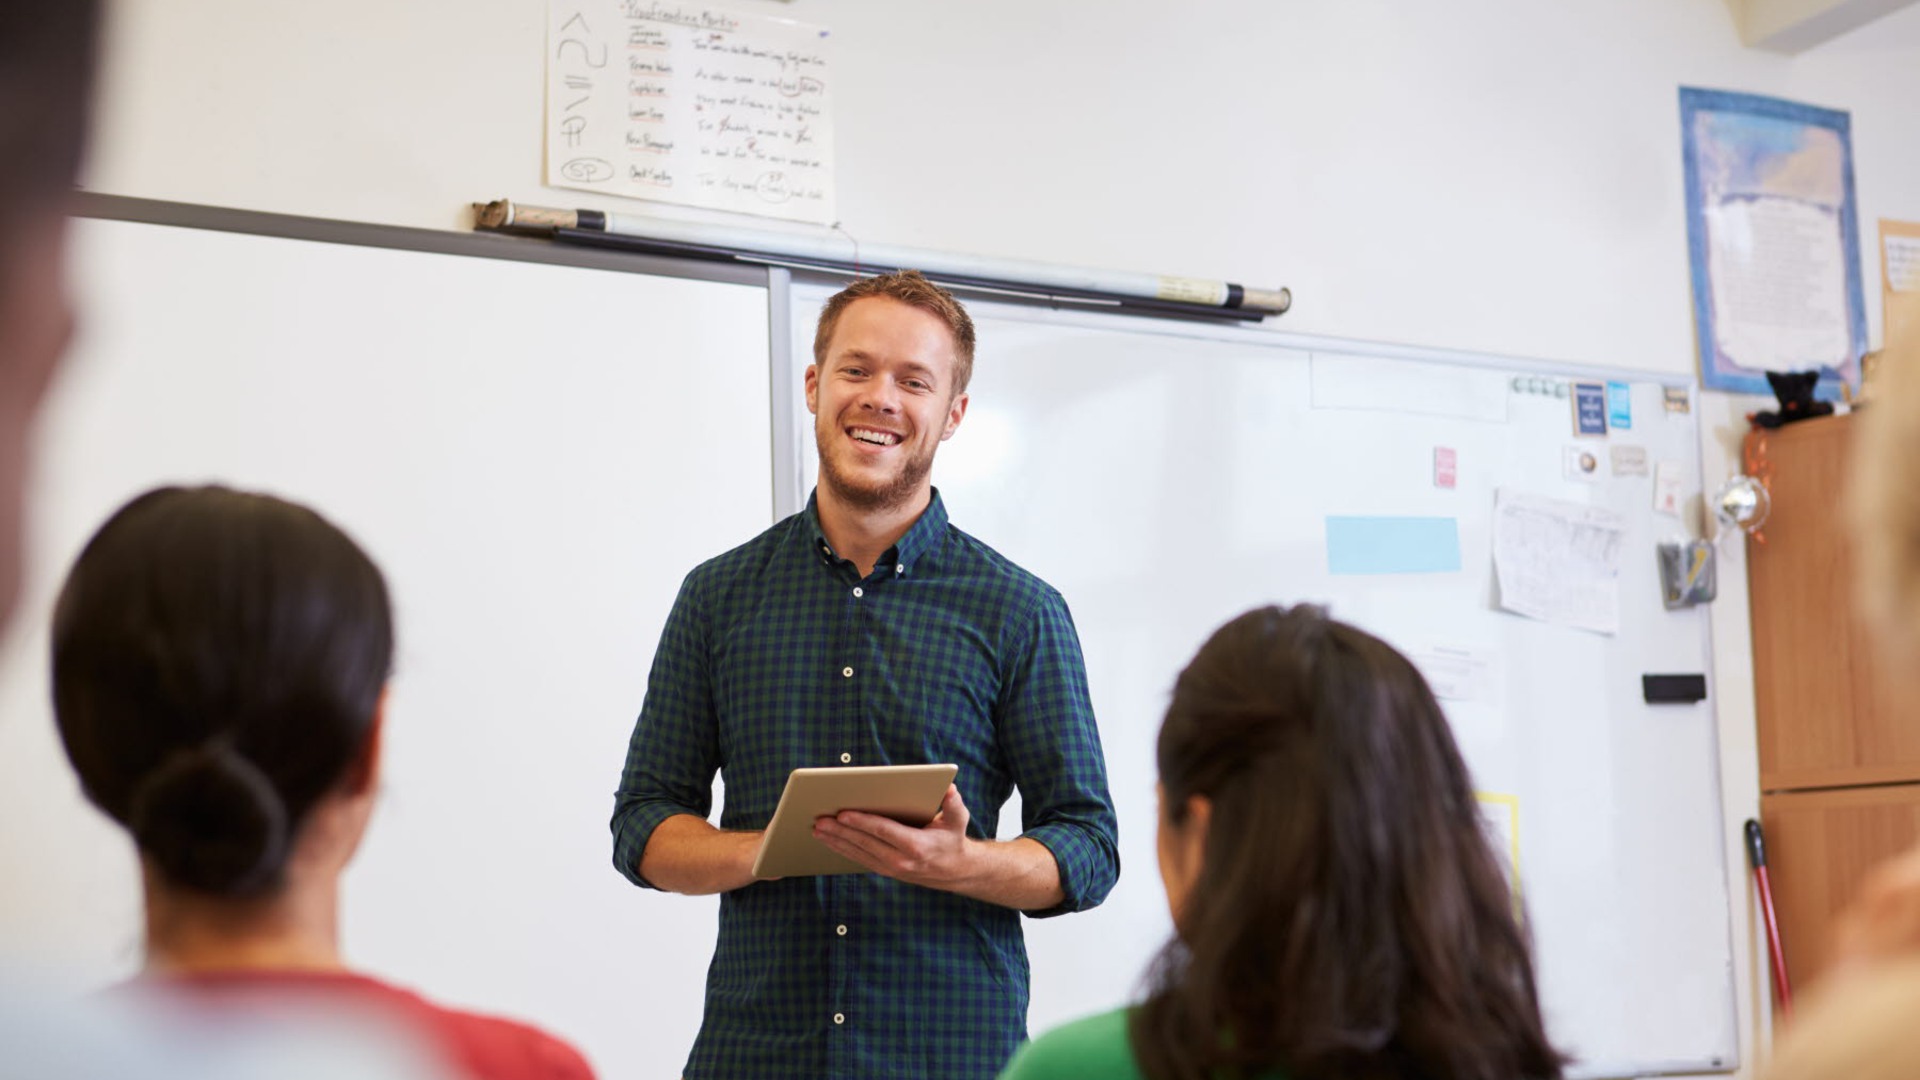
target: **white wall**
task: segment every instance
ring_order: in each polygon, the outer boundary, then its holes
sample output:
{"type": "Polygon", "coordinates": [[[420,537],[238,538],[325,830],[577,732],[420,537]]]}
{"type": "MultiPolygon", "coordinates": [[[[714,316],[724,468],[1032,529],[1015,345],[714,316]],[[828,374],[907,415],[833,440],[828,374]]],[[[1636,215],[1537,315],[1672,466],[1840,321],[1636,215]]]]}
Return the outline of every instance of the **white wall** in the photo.
{"type": "MultiPolygon", "coordinates": [[[[1794,60],[1741,48],[1724,0],[1622,0],[1565,4],[1462,0],[1442,4],[1236,0],[1178,7],[1127,0],[978,0],[962,5],[815,0],[729,0],[736,7],[817,21],[833,28],[842,225],[873,240],[1073,263],[1205,274],[1294,287],[1299,304],[1285,320],[1295,330],[1678,372],[1692,365],[1675,87],[1684,83],[1782,95],[1853,111],[1862,219],[1919,212],[1920,146],[1907,138],[1920,79],[1920,11],[1909,10],[1794,60]]],[[[594,198],[540,187],[544,4],[537,0],[345,0],[304,6],[225,0],[122,0],[101,137],[90,186],[104,191],[403,224],[456,228],[467,201],[506,196],[573,206],[594,198]]]]}
{"type": "MultiPolygon", "coordinates": [[[[839,209],[846,230],[872,240],[1068,263],[1225,277],[1295,290],[1289,330],[1677,373],[1694,369],[1675,87],[1689,84],[1779,95],[1852,112],[1863,251],[1874,257],[1877,217],[1920,218],[1920,7],[1791,59],[1741,48],[1724,0],[1325,2],[1253,0],[1172,5],[1126,0],[971,0],[967,3],[729,0],[732,6],[820,22],[834,30],[839,209]]],[[[113,32],[103,122],[89,187],[133,195],[429,227],[462,228],[465,203],[492,198],[629,209],[633,206],[541,187],[542,0],[348,0],[298,5],[239,0],[122,0],[113,32]]],[[[1727,564],[1714,620],[1730,872],[1745,882],[1736,827],[1758,809],[1743,563],[1727,564]]],[[[1708,396],[1702,414],[1708,483],[1730,471],[1747,403],[1708,396]]],[[[1734,911],[1746,1029],[1765,1031],[1767,993],[1746,901],[1734,911]]],[[[1877,269],[1866,267],[1870,327],[1878,337],[1877,269]]]]}

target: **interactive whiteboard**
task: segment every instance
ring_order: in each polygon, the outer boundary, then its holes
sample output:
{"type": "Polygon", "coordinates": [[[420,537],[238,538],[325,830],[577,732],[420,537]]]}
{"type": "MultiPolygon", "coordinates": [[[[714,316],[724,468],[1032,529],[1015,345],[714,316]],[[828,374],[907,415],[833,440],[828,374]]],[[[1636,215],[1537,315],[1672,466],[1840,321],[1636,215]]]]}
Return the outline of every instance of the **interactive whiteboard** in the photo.
{"type": "MultiPolygon", "coordinates": [[[[717,902],[636,890],[610,867],[606,818],[659,629],[685,572],[798,507],[812,481],[811,428],[798,389],[825,283],[788,286],[784,274],[557,249],[544,244],[100,199],[78,229],[83,335],[43,418],[27,594],[0,656],[0,814],[33,827],[0,830],[0,879],[25,885],[0,890],[0,956],[43,962],[82,987],[130,975],[140,959],[138,876],[126,839],[82,802],[46,708],[45,620],[57,584],[81,542],[116,505],[153,483],[220,481],[313,503],[353,533],[385,568],[397,598],[400,642],[381,807],[345,885],[343,938],[350,964],[452,1003],[530,1019],[578,1043],[606,1076],[676,1075],[697,1028],[717,902]]],[[[1137,319],[1061,314],[970,299],[982,340],[969,415],[934,470],[955,522],[1059,587],[1079,623],[1120,815],[1123,878],[1096,912],[1029,923],[1035,1031],[1123,1000],[1169,931],[1153,856],[1152,739],[1175,672],[1214,627],[1252,605],[1317,600],[1406,650],[1452,696],[1444,703],[1493,821],[1513,839],[1552,1033],[1585,1077],[1733,1068],[1736,1056],[1727,890],[1710,707],[1642,705],[1639,676],[1707,671],[1705,612],[1661,609],[1653,545],[1684,530],[1652,507],[1661,463],[1697,504],[1700,466],[1688,388],[1623,376],[1631,429],[1578,437],[1568,375],[1549,366],[1137,319]],[[1496,489],[1611,509],[1624,521],[1616,635],[1549,625],[1497,610],[1490,549],[1496,489]],[[1567,479],[1568,446],[1597,454],[1598,478],[1567,479]],[[1616,475],[1615,447],[1640,450],[1648,475],[1616,475]],[[1453,488],[1436,487],[1440,449],[1452,451],[1453,488]],[[1383,537],[1367,522],[1415,522],[1383,537]]]]}
{"type": "MultiPolygon", "coordinates": [[[[1504,853],[1517,856],[1550,1033],[1583,1077],[1734,1069],[1737,1063],[1731,937],[1714,722],[1710,705],[1644,705],[1641,674],[1709,673],[1706,611],[1662,608],[1655,543],[1684,534],[1683,517],[1655,512],[1656,472],[1675,483],[1683,516],[1697,511],[1701,470],[1690,386],[1617,372],[1575,378],[1548,365],[1141,319],[1078,315],[969,300],[979,339],[970,410],[933,471],[954,522],[1055,585],[1069,601],[1083,644],[1121,825],[1122,879],[1106,905],[1089,913],[1029,923],[1035,1030],[1114,1005],[1132,990],[1170,929],[1154,860],[1153,742],[1174,676],[1210,632],[1254,605],[1316,601],[1407,652],[1436,685],[1504,853]],[[1528,619],[1497,608],[1492,549],[1497,491],[1609,510],[1620,517],[1617,633],[1603,634],[1528,619]],[[1598,381],[1616,427],[1605,437],[1576,435],[1576,382],[1598,381]]],[[[810,357],[814,319],[832,284],[796,285],[791,326],[796,377],[810,357]]],[[[799,462],[785,497],[797,501],[815,476],[809,418],[797,404],[788,448],[799,462]]]]}

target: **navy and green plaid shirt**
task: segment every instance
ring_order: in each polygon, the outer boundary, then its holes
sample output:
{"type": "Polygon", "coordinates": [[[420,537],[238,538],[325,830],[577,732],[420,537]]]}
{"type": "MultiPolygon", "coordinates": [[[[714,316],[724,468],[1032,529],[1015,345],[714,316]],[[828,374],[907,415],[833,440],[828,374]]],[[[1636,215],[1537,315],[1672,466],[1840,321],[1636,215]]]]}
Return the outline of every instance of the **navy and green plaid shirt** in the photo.
{"type": "MultiPolygon", "coordinates": [[[[616,867],[639,885],[638,862],[655,827],[673,814],[709,815],[716,769],[725,783],[721,828],[751,830],[768,824],[790,771],[797,767],[953,762],[974,838],[996,837],[1000,810],[1016,785],[1021,793],[1023,835],[1048,847],[1057,862],[1065,901],[1035,917],[1087,909],[1103,901],[1119,875],[1115,820],[1075,628],[1058,592],[949,523],[937,491],[928,509],[866,578],[831,551],[820,530],[814,502],[744,545],[698,567],[686,579],[664,629],[627,757],[611,824],[616,867]]],[[[703,1024],[684,1072],[688,1080],[952,1078],[993,1077],[1025,1036],[1028,967],[1018,912],[868,873],[759,882],[722,895],[717,950],[709,971],[703,1024]]]]}

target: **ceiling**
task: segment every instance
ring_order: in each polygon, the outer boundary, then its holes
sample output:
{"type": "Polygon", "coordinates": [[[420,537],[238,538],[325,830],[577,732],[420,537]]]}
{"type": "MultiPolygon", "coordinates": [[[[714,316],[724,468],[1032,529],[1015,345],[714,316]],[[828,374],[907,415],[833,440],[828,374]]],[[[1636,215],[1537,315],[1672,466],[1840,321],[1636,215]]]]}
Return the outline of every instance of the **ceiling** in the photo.
{"type": "Polygon", "coordinates": [[[1913,38],[1914,19],[1888,20],[1888,16],[1914,6],[1916,0],[1728,0],[1743,42],[1751,47],[1793,56],[1841,39],[1856,37],[1856,32],[1877,33],[1884,21],[1902,23],[1901,30],[1913,38]]]}

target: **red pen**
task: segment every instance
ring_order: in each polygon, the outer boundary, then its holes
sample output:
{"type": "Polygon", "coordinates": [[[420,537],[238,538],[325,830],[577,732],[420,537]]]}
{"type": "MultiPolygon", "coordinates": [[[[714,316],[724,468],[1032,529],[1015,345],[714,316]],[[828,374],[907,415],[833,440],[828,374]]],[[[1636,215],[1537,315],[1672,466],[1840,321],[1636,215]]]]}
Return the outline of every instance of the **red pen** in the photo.
{"type": "Polygon", "coordinates": [[[1770,884],[1761,827],[1757,821],[1750,819],[1745,823],[1747,846],[1757,885],[1762,917],[1767,933],[1775,993],[1783,1014],[1790,1017],[1792,1010],[1791,989],[1770,884]]]}

